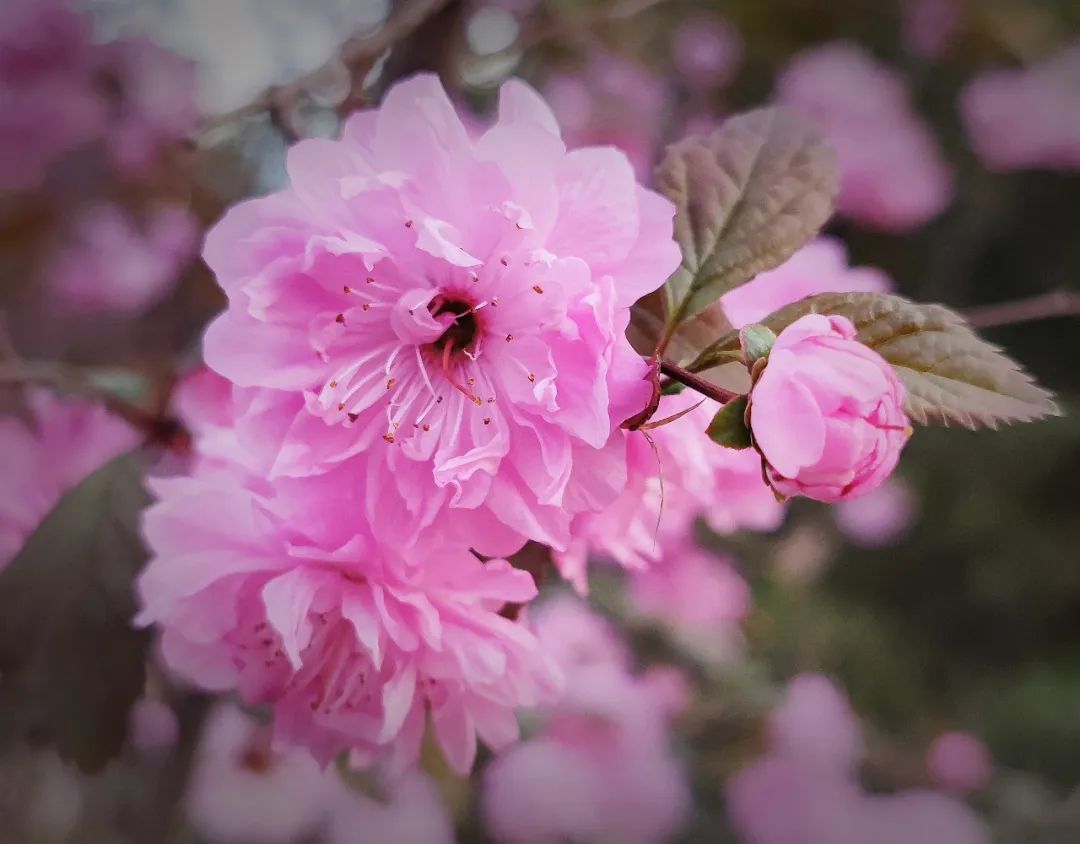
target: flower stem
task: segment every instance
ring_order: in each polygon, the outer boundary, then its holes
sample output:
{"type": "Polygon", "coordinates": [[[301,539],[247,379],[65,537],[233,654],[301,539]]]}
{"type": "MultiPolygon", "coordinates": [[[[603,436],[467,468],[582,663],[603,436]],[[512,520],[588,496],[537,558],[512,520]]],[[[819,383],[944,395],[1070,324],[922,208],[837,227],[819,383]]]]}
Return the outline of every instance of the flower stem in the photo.
{"type": "Polygon", "coordinates": [[[1057,317],[1074,316],[1080,315],[1080,291],[1059,290],[1018,300],[968,309],[962,313],[970,325],[977,328],[987,328],[1057,317]]]}
{"type": "Polygon", "coordinates": [[[741,394],[726,389],[710,382],[667,360],[660,360],[660,371],[673,380],[679,382],[705,396],[722,404],[726,403],[741,394]]]}

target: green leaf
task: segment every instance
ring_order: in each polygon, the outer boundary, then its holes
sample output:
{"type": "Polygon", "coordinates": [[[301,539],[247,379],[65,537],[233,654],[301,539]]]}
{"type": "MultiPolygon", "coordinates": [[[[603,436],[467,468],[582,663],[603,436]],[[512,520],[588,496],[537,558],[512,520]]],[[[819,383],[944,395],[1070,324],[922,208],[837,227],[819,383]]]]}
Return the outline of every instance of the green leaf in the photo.
{"type": "Polygon", "coordinates": [[[19,738],[55,746],[63,758],[74,761],[86,772],[98,770],[120,752],[125,736],[130,706],[143,689],[148,633],[132,629],[131,621],[136,609],[132,582],[146,559],[137,531],[138,514],[146,502],[137,454],[129,454],[106,464],[63,497],[0,576],[0,731],[4,738],[19,738]]]}
{"type": "Polygon", "coordinates": [[[738,396],[725,404],[715,415],[707,430],[707,434],[713,441],[722,446],[740,450],[748,448],[752,445],[750,430],[746,423],[745,418],[748,402],[748,396],[738,396]]]}
{"type": "MultiPolygon", "coordinates": [[[[899,296],[871,293],[837,293],[812,296],[787,306],[761,322],[777,333],[808,312],[845,316],[858,328],[858,340],[876,351],[892,365],[908,390],[905,409],[912,421],[919,424],[957,424],[972,429],[1033,420],[1060,413],[1050,392],[1039,386],[1020,366],[995,346],[980,338],[958,314],[941,305],[915,303],[899,296]]],[[[739,348],[739,332],[730,332],[701,353],[687,368],[697,373],[728,360],[730,352],[739,348]]]]}
{"type": "Polygon", "coordinates": [[[837,189],[835,155],[817,130],[790,111],[768,108],[733,117],[708,136],[692,136],[670,146],[656,173],[659,190],[676,204],[675,235],[683,251],[683,263],[665,285],[668,336],[684,321],[759,273],[778,266],[821,229],[831,213],[837,189]]]}

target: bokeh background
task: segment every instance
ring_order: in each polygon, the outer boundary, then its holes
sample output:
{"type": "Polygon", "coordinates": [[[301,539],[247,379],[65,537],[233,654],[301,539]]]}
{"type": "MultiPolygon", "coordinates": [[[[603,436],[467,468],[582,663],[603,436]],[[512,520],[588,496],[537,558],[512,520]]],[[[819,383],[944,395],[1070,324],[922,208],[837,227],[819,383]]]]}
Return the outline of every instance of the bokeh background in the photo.
{"type": "MultiPolygon", "coordinates": [[[[1061,399],[1064,417],[996,432],[920,430],[895,480],[870,499],[835,509],[798,501],[775,533],[717,536],[701,526],[713,572],[672,591],[662,606],[641,606],[613,567],[593,577],[590,603],[614,628],[582,632],[585,642],[617,638],[632,647],[623,672],[668,690],[662,757],[647,763],[655,781],[609,785],[656,795],[675,782],[689,784],[690,804],[675,791],[639,823],[630,807],[582,807],[593,819],[624,812],[637,830],[583,823],[577,840],[609,844],[660,841],[790,844],[841,841],[820,816],[831,798],[797,777],[776,777],[733,813],[732,778],[777,751],[784,711],[826,747],[860,744],[845,776],[871,796],[927,788],[976,812],[994,842],[1080,842],[1080,428],[1075,421],[1080,375],[1077,307],[1080,248],[1080,7],[1074,0],[455,0],[448,2],[356,0],[5,0],[0,11],[0,365],[4,407],[14,413],[24,381],[119,396],[150,415],[163,413],[177,377],[199,361],[199,333],[224,302],[198,255],[201,234],[232,202],[282,185],[285,148],[299,136],[334,136],[343,114],[376,102],[388,83],[418,70],[435,70],[480,127],[502,79],[521,75],[549,97],[570,144],[612,143],[624,148],[646,182],[666,142],[717,125],[726,115],[779,99],[819,120],[838,146],[844,180],[838,214],[827,230],[854,265],[878,267],[901,294],[965,310],[1061,399]],[[789,833],[762,832],[753,812],[795,816],[789,833]],[[986,307],[1035,297],[1032,316],[986,307]],[[708,589],[712,603],[697,616],[686,609],[708,589]]],[[[175,683],[153,664],[121,758],[93,777],[18,742],[0,743],[0,842],[418,842],[456,840],[541,842],[545,801],[574,802],[574,788],[559,779],[521,780],[506,804],[519,824],[484,813],[484,775],[456,782],[435,757],[416,793],[387,804],[364,777],[324,775],[262,746],[256,721],[175,683]]],[[[888,842],[957,844],[929,821],[888,842]]],[[[548,579],[555,607],[567,591],[548,579]]],[[[614,756],[599,766],[614,775],[622,763],[614,756]]],[[[883,844],[869,832],[850,844],[883,844]]]]}

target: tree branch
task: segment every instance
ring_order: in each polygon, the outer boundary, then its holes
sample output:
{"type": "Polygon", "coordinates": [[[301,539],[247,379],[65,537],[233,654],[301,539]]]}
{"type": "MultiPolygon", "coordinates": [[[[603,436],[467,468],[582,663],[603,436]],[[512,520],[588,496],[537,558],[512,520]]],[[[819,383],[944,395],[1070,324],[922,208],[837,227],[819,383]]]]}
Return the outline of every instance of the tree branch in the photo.
{"type": "Polygon", "coordinates": [[[983,306],[968,309],[962,313],[969,324],[977,328],[987,328],[1057,317],[1080,316],[1080,291],[1061,290],[1009,302],[983,306]]]}
{"type": "Polygon", "coordinates": [[[670,378],[721,404],[724,404],[741,394],[726,389],[710,382],[669,361],[661,360],[660,365],[660,371],[670,378]]]}

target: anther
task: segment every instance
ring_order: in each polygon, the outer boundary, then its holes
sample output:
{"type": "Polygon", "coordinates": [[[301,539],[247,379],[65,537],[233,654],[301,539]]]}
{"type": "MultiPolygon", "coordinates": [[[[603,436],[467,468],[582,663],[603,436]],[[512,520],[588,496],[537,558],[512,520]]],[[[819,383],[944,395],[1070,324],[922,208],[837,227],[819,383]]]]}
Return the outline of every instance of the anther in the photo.
{"type": "Polygon", "coordinates": [[[423,431],[427,432],[430,431],[430,426],[428,423],[424,423],[422,426],[423,431]]]}
{"type": "Polygon", "coordinates": [[[335,318],[336,323],[344,325],[345,323],[345,317],[343,313],[339,313],[335,318]]]}
{"type": "Polygon", "coordinates": [[[329,386],[332,390],[338,387],[338,382],[335,380],[333,380],[329,382],[329,386]]]}
{"type": "Polygon", "coordinates": [[[359,414],[350,412],[348,415],[349,420],[354,423],[359,420],[359,414]]]}
{"type": "Polygon", "coordinates": [[[412,228],[414,224],[413,220],[410,219],[405,221],[405,227],[408,228],[412,228]]]}
{"type": "Polygon", "coordinates": [[[535,374],[529,372],[528,376],[528,380],[531,382],[535,382],[536,378],[535,374]]]}
{"type": "Polygon", "coordinates": [[[396,378],[389,378],[387,382],[386,388],[388,391],[392,389],[396,383],[396,378]]]}
{"type": "Polygon", "coordinates": [[[346,285],[343,289],[346,295],[351,294],[352,291],[350,287],[346,285]]]}
{"type": "Polygon", "coordinates": [[[338,411],[344,411],[345,409],[345,403],[343,402],[338,404],[338,411]]]}
{"type": "Polygon", "coordinates": [[[507,334],[505,338],[506,342],[510,343],[513,339],[513,335],[511,334],[507,334]]]}
{"type": "Polygon", "coordinates": [[[365,280],[368,285],[376,283],[374,278],[369,276],[365,280]]]}
{"type": "Polygon", "coordinates": [[[543,294],[543,288],[539,285],[534,285],[532,288],[535,293],[539,294],[543,294]]]}
{"type": "Polygon", "coordinates": [[[485,417],[483,421],[484,425],[489,425],[491,422],[491,417],[485,417]]]}
{"type": "Polygon", "coordinates": [[[362,306],[363,311],[369,311],[370,309],[370,304],[365,302],[362,306]]]}
{"type": "Polygon", "coordinates": [[[390,444],[394,444],[395,439],[394,434],[388,433],[383,436],[383,438],[386,442],[390,444]]]}

